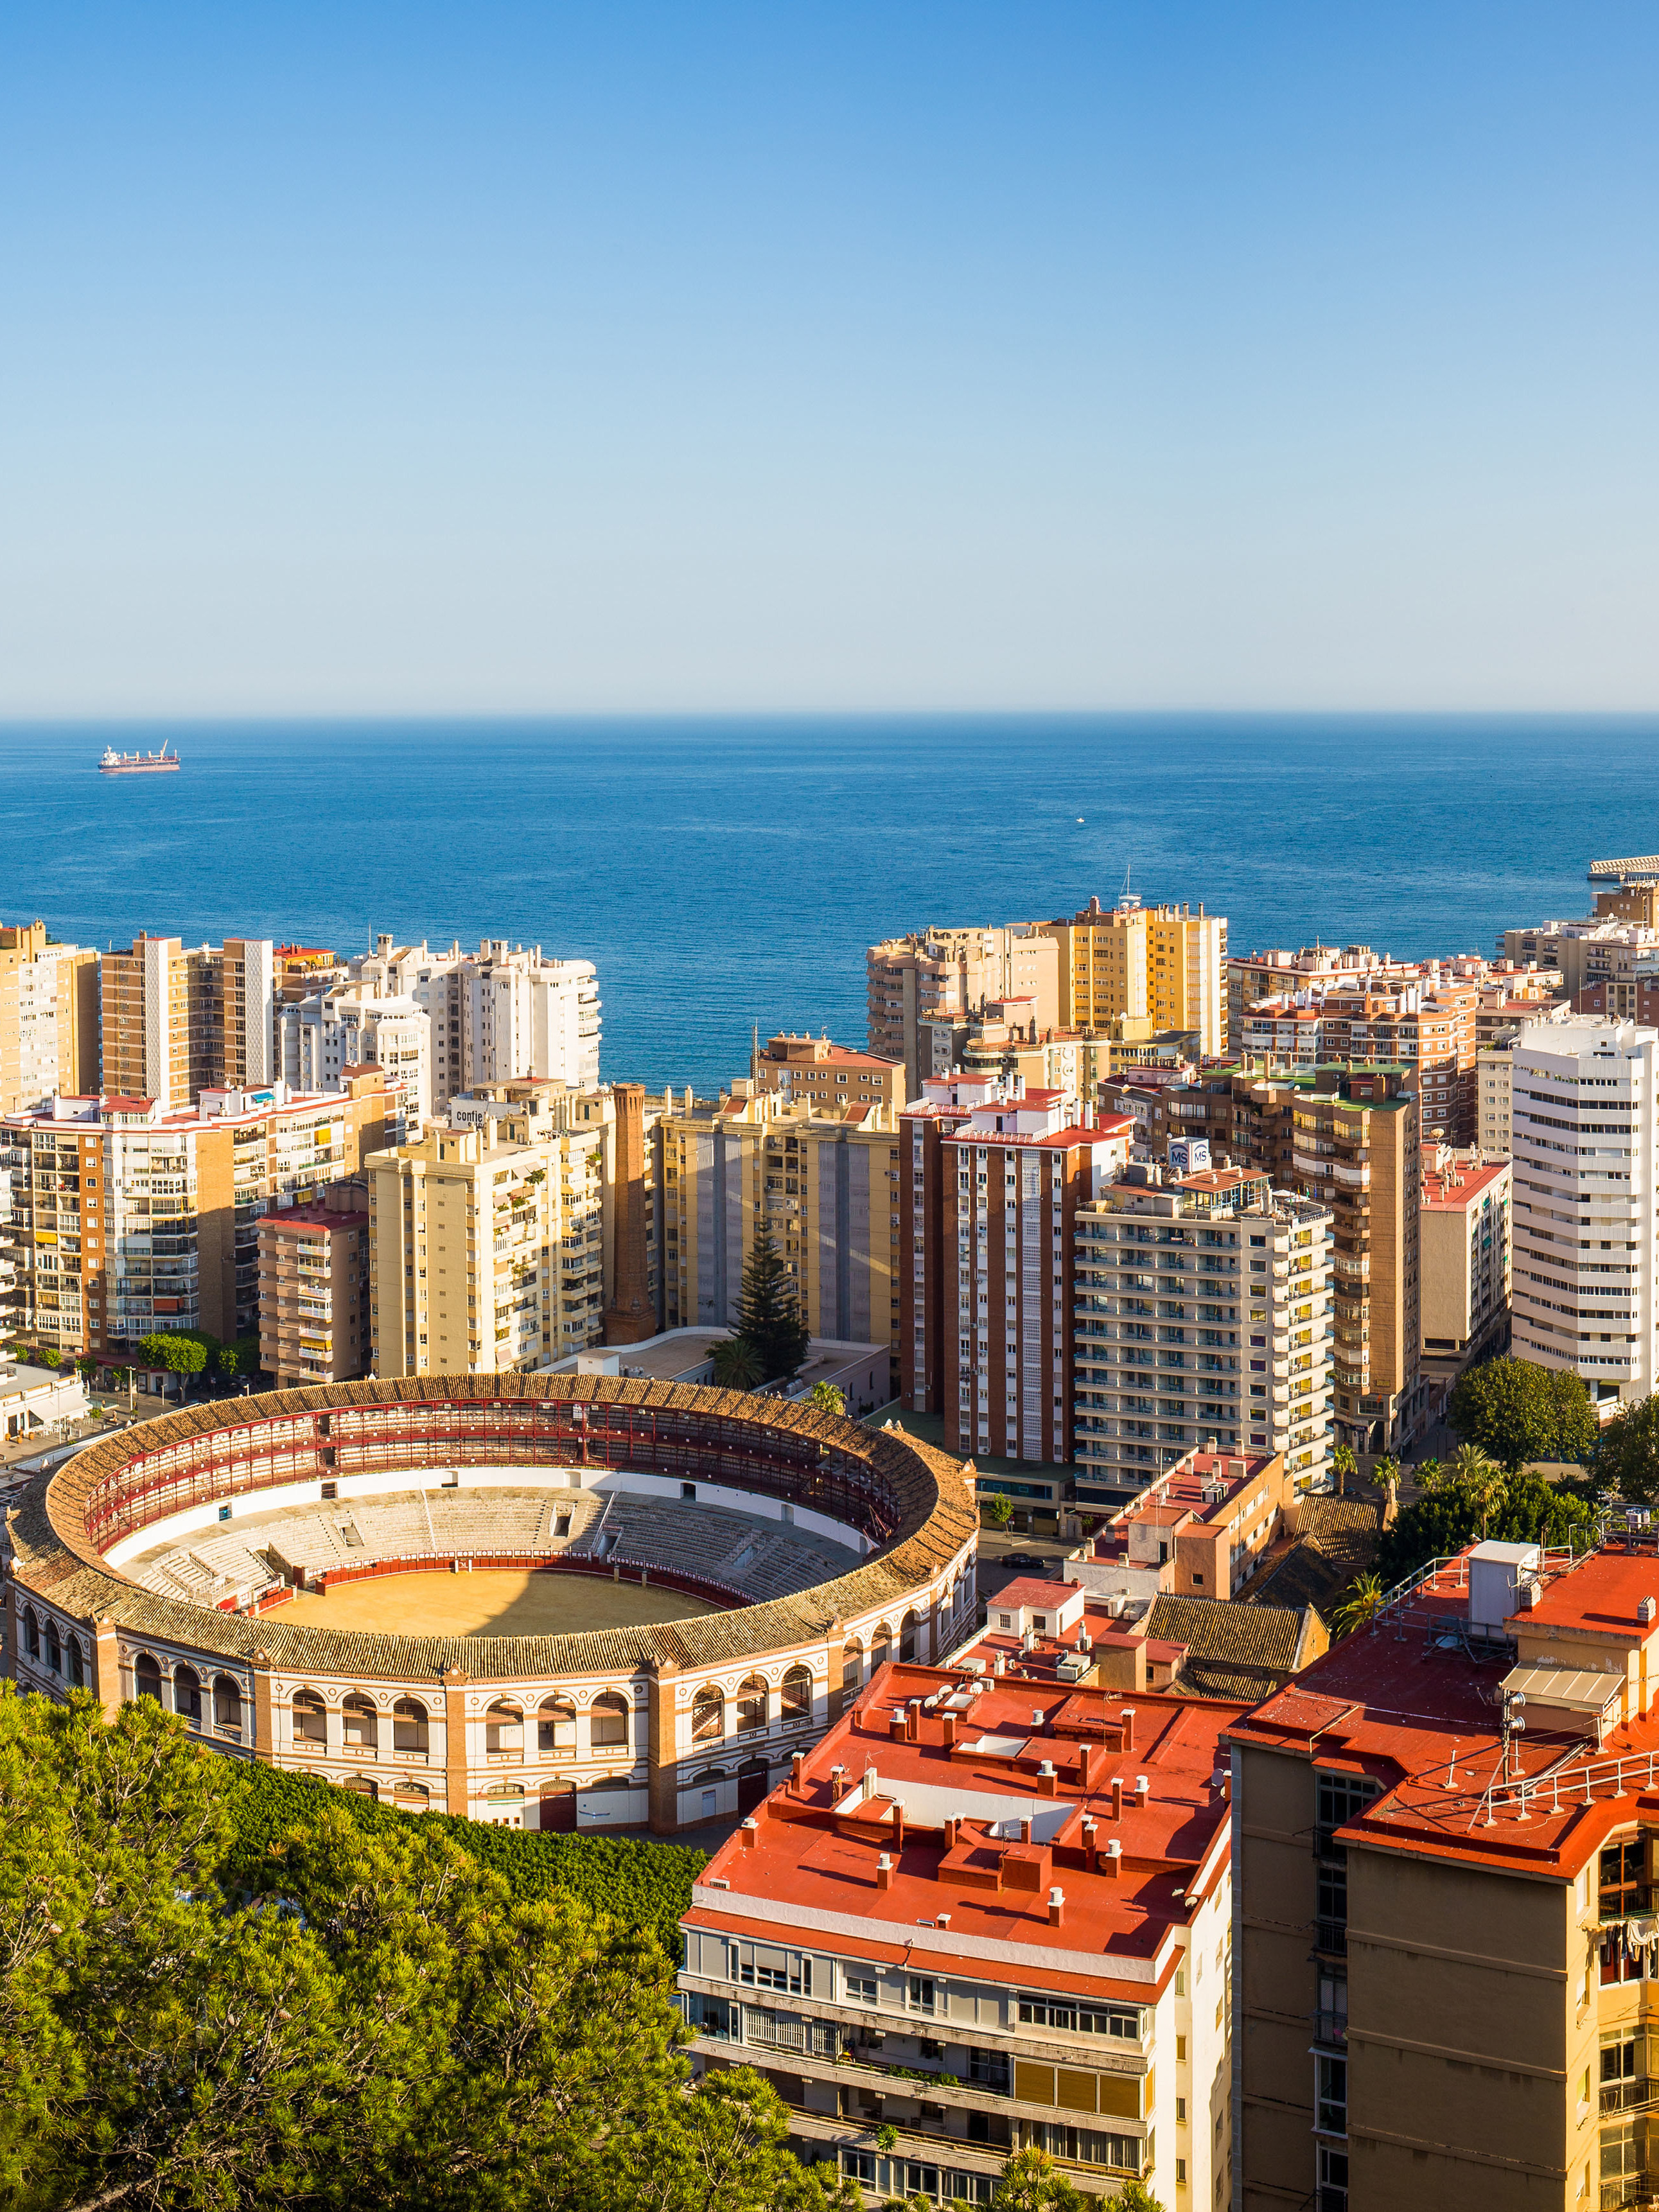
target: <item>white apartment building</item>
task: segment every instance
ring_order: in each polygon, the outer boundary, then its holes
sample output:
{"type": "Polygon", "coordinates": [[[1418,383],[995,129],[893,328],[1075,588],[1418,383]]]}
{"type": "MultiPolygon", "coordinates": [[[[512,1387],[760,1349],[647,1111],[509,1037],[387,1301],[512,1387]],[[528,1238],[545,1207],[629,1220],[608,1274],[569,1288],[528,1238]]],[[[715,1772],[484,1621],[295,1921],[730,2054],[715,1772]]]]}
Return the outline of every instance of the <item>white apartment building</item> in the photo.
{"type": "Polygon", "coordinates": [[[1655,1389],[1655,1164],[1658,1133],[1659,1032],[1631,1025],[1584,1021],[1523,1028],[1511,1054],[1512,1229],[1512,1347],[1516,1355],[1548,1367],[1576,1370],[1606,1405],[1643,1398],[1655,1389]]]}
{"type": "Polygon", "coordinates": [[[1332,1394],[1330,1311],[1333,1212],[1317,1202],[1272,1188],[1266,1175],[1233,1169],[1204,1170],[1170,1184],[1151,1182],[1143,1169],[1079,1211],[1074,1226],[1073,1451],[1081,1500],[1121,1504],[1197,1445],[1253,1455],[1281,1454],[1298,1492],[1328,1487],[1332,1394]]]}
{"type": "Polygon", "coordinates": [[[300,1091],[329,1092],[344,1089],[348,1069],[374,1065],[384,1073],[387,1089],[397,1097],[400,1138],[416,1136],[433,1115],[431,1021],[427,1011],[410,997],[374,995],[380,985],[372,982],[344,988],[334,988],[277,1008],[276,1017],[283,1081],[300,1091]]]}
{"type": "Polygon", "coordinates": [[[1487,1160],[1510,1157],[1511,1147],[1511,1120],[1512,1037],[1480,1049],[1477,1055],[1477,1118],[1476,1148],[1487,1160]]]}
{"type": "Polygon", "coordinates": [[[596,969],[591,961],[549,958],[539,947],[511,946],[507,939],[483,939],[476,953],[464,952],[458,943],[434,951],[425,944],[400,945],[381,933],[372,953],[355,956],[347,965],[349,983],[380,996],[407,998],[427,1012],[430,1022],[431,1111],[441,1115],[453,1095],[482,1085],[536,1076],[590,1090],[599,1080],[602,1012],[596,969]]]}

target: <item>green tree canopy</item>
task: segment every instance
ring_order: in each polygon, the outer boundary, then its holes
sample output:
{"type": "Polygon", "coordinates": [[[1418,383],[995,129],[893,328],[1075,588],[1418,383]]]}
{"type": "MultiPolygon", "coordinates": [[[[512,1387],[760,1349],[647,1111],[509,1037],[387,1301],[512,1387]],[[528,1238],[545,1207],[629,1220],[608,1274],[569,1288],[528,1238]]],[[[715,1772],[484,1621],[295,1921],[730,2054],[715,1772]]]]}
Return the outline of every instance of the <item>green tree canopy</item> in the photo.
{"type": "Polygon", "coordinates": [[[724,1389],[749,1391],[757,1389],[766,1378],[754,1346],[740,1336],[731,1336],[715,1346],[711,1358],[714,1383],[724,1389]]]}
{"type": "Polygon", "coordinates": [[[593,1913],[567,1890],[520,1893],[442,1822],[385,1814],[367,1822],[326,1788],[299,1793],[311,1817],[251,1853],[236,1832],[243,1770],[191,1741],[176,1720],[144,1698],[106,1723],[95,1699],[21,1697],[4,1685],[0,1699],[0,2201],[30,2212],[805,2212],[856,2203],[851,2185],[799,2165],[787,2148],[787,2112],[763,2076],[735,2068],[690,2089],[669,1962],[648,1929],[593,1913]]]}
{"type": "Polygon", "coordinates": [[[1501,1541],[1565,1546],[1571,1537],[1583,1548],[1593,1535],[1595,1523],[1593,1510],[1579,1494],[1549,1483],[1531,1469],[1512,1475],[1495,1474],[1492,1485],[1460,1483],[1455,1477],[1444,1477],[1435,1489],[1403,1510],[1379,1545],[1376,1573],[1385,1592],[1436,1558],[1449,1555],[1485,1537],[1501,1541]]]}
{"type": "Polygon", "coordinates": [[[760,1364],[763,1382],[792,1381],[806,1358],[810,1338],[793,1281],[769,1230],[757,1230],[743,1279],[736,1335],[751,1346],[760,1364]]]}
{"type": "Polygon", "coordinates": [[[1659,1393],[1620,1408],[1613,1413],[1599,1436],[1594,1462],[1595,1476],[1598,1485],[1613,1489],[1621,1498],[1650,1506],[1659,1503],[1659,1393]]]}
{"type": "Polygon", "coordinates": [[[1018,2151],[1007,2160],[992,2202],[992,2212],[1083,2212],[1084,2201],[1080,2194],[1056,2168],[1047,2153],[1030,2147],[1018,2151]]]}
{"type": "Polygon", "coordinates": [[[138,1346],[139,1363],[143,1367],[185,1376],[202,1373],[208,1364],[208,1351],[205,1344],[198,1335],[153,1331],[141,1339],[138,1346]]]}
{"type": "Polygon", "coordinates": [[[821,1380],[813,1386],[809,1396],[809,1402],[814,1409],[831,1415],[844,1416],[847,1410],[846,1395],[840,1387],[826,1380],[821,1380]]]}
{"type": "Polygon", "coordinates": [[[1455,1388],[1447,1416],[1449,1425],[1467,1442],[1475,1443],[1511,1474],[1529,1462],[1587,1462],[1596,1444],[1598,1426],[1594,1407],[1583,1381],[1570,1370],[1552,1370],[1516,1358],[1503,1358],[1467,1370],[1455,1388]]]}

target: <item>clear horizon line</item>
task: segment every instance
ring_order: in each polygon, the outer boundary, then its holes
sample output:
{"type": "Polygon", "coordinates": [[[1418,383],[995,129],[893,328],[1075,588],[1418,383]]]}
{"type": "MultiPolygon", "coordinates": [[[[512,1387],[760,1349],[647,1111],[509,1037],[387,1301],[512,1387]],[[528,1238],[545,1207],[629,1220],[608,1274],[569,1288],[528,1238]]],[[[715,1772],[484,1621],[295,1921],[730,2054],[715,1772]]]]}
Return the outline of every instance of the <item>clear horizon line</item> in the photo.
{"type": "Polygon", "coordinates": [[[122,712],[0,710],[0,734],[28,729],[258,726],[483,724],[526,726],[562,723],[706,724],[713,722],[992,721],[1018,718],[1057,721],[1144,720],[1234,720],[1389,721],[1408,720],[1610,722],[1659,719],[1659,704],[1632,707],[1579,706],[1358,706],[1338,703],[1324,705],[935,706],[666,708],[517,708],[447,707],[413,708],[190,709],[122,712]]]}

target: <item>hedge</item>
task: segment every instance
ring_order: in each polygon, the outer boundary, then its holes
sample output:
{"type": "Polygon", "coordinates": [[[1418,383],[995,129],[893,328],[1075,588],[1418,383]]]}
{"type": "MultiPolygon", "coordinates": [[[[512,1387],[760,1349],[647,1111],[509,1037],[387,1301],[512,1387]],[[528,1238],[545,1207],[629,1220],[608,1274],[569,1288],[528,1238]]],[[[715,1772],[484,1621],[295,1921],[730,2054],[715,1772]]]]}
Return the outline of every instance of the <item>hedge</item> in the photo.
{"type": "Polygon", "coordinates": [[[231,1869],[244,1869],[249,1876],[272,1844],[292,1829],[309,1826],[324,1791],[367,1827],[416,1818],[437,1824],[459,1845],[502,1876],[515,1899],[532,1899],[557,1888],[570,1892],[594,1910],[630,1925],[651,1929],[671,1960],[680,1958],[679,1920],[690,1905],[692,1882],[708,1858],[698,1849],[641,1838],[528,1832],[443,1814],[407,1814],[315,1778],[283,1772],[260,1763],[236,1763],[231,1804],[238,1839],[231,1869]]]}

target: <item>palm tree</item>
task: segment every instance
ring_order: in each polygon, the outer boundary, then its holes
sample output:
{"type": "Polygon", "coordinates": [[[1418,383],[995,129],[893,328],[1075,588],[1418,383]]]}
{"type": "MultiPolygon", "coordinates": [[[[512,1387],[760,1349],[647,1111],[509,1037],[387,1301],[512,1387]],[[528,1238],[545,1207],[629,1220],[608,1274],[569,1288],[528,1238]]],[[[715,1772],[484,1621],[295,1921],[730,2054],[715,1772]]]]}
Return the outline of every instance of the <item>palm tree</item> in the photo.
{"type": "Polygon", "coordinates": [[[1453,1454],[1449,1472],[1455,1481],[1467,1490],[1480,1514],[1481,1534],[1484,1541],[1490,1514],[1504,1487],[1505,1478],[1504,1472],[1478,1444],[1465,1443],[1453,1454]]]}
{"type": "Polygon", "coordinates": [[[1336,1477],[1338,1494],[1346,1494],[1347,1482],[1358,1474],[1358,1463],[1354,1452],[1346,1443],[1336,1445],[1332,1455],[1333,1470],[1336,1477]]]}
{"type": "Polygon", "coordinates": [[[822,1380],[813,1385],[807,1401],[814,1410],[838,1416],[844,1415],[847,1408],[845,1394],[839,1387],[826,1380],[822,1380]]]}
{"type": "Polygon", "coordinates": [[[1355,1577],[1334,1613],[1332,1626],[1336,1638],[1345,1638],[1375,1619],[1384,1595],[1379,1577],[1372,1571],[1355,1577]]]}
{"type": "Polygon", "coordinates": [[[726,1339],[715,1346],[712,1356],[714,1379],[718,1387],[741,1391],[753,1390],[765,1379],[760,1361],[752,1346],[744,1338],[735,1336],[726,1339]]]}

